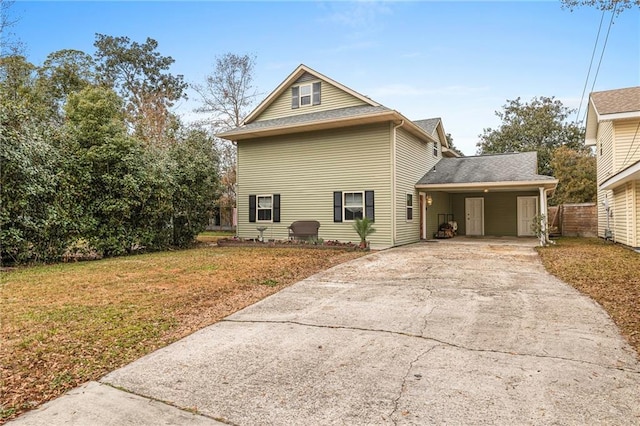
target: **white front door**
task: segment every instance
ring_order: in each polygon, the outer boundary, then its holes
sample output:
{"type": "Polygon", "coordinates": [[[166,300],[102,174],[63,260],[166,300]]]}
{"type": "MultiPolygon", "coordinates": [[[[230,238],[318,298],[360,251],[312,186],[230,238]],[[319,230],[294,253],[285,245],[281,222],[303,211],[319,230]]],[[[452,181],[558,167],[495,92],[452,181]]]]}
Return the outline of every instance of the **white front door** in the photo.
{"type": "Polygon", "coordinates": [[[466,235],[484,235],[484,198],[465,198],[466,226],[466,235]]]}
{"type": "Polygon", "coordinates": [[[534,196],[529,196],[525,197],[517,197],[517,214],[518,232],[518,236],[535,236],[535,233],[532,227],[534,219],[538,211],[538,197],[534,196]]]}

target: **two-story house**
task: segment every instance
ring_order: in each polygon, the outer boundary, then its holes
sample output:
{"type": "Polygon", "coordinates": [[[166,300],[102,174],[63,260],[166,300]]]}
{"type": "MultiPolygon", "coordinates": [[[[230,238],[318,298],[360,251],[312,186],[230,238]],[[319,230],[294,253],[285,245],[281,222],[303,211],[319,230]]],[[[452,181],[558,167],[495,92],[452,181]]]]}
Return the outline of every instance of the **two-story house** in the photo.
{"type": "Polygon", "coordinates": [[[585,145],[595,147],[597,158],[598,214],[598,235],[632,247],[640,247],[640,86],[591,93],[587,112],[585,145]]]}
{"type": "Polygon", "coordinates": [[[442,222],[458,221],[459,233],[470,235],[531,235],[531,219],[546,208],[547,191],[554,188],[557,180],[535,174],[537,158],[530,153],[496,156],[492,162],[483,157],[467,157],[464,161],[439,163],[445,160],[456,160],[458,155],[449,148],[440,118],[415,121],[301,64],[249,115],[241,126],[218,135],[237,144],[237,177],[238,237],[254,238],[258,235],[257,228],[265,228],[264,237],[270,239],[287,239],[289,224],[299,220],[316,220],[320,222],[319,237],[325,240],[359,241],[351,223],[357,218],[367,217],[374,220],[376,232],[369,237],[372,247],[383,248],[415,242],[432,237],[442,222]]]}

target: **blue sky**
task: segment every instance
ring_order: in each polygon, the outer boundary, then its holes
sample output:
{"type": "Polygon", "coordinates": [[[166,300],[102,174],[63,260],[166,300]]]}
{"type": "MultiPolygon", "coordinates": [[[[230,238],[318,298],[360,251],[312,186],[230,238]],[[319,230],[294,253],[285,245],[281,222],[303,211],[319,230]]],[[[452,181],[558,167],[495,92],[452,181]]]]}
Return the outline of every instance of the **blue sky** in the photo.
{"type": "MultiPolygon", "coordinates": [[[[141,43],[149,36],[159,42],[159,52],[176,60],[171,72],[184,75],[188,82],[201,83],[212,70],[215,57],[227,52],[256,54],[255,84],[264,97],[302,63],[412,119],[442,117],[445,130],[452,134],[455,143],[467,156],[475,153],[478,136],[484,128],[500,125],[495,113],[510,99],[521,97],[525,102],[536,96],[554,96],[570,107],[577,108],[580,102],[602,12],[585,6],[570,13],[555,1],[438,2],[424,1],[383,2],[375,1],[227,2],[211,1],[189,2],[168,1],[158,2],[94,2],[16,1],[11,12],[21,20],[13,30],[25,44],[28,60],[39,66],[49,53],[63,49],[77,49],[93,54],[95,33],[128,37],[141,43]]],[[[640,9],[625,11],[616,18],[611,30],[594,90],[603,90],[640,85],[640,9]]],[[[606,13],[591,77],[586,88],[589,93],[611,14],[606,13]]],[[[179,104],[178,111],[188,120],[193,117],[192,109],[197,106],[197,95],[191,91],[190,100],[179,104]]]]}

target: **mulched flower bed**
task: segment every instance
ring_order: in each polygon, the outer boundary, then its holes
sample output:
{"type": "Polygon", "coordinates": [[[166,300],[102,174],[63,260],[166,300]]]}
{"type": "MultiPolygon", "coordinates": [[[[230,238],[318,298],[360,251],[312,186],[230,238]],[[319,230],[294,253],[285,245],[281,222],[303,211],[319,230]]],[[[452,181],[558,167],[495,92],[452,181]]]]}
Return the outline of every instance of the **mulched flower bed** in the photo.
{"type": "Polygon", "coordinates": [[[336,249],[359,250],[366,251],[370,248],[361,249],[358,244],[348,242],[346,243],[335,240],[331,240],[319,242],[317,241],[293,240],[268,240],[261,242],[256,239],[246,239],[234,237],[232,238],[224,238],[217,241],[217,245],[221,247],[271,247],[284,248],[288,247],[297,248],[322,249],[336,249]]]}

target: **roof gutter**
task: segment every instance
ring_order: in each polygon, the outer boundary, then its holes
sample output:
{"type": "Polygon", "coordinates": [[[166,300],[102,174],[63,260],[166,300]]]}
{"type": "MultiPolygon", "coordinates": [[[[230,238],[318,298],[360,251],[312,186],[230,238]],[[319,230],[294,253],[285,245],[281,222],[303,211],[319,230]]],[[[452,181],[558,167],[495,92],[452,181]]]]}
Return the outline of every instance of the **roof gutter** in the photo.
{"type": "Polygon", "coordinates": [[[473,189],[471,190],[494,189],[509,189],[521,187],[542,187],[554,189],[558,183],[557,178],[552,180],[536,181],[512,181],[490,182],[455,183],[431,184],[417,184],[414,186],[418,189],[439,190],[445,191],[450,190],[473,189]]]}

